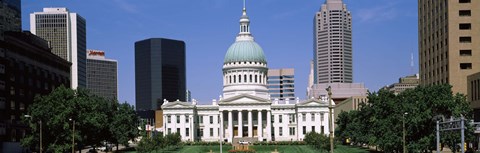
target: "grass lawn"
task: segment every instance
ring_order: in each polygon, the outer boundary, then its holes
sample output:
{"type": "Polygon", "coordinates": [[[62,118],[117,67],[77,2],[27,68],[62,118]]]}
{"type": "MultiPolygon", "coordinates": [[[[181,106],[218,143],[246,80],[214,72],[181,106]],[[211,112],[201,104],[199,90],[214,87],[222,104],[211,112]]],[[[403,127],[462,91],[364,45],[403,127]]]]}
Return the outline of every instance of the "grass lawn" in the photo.
{"type": "MultiPolygon", "coordinates": [[[[261,146],[252,146],[253,149],[258,153],[270,153],[276,149],[277,149],[278,152],[283,153],[316,153],[320,152],[318,150],[314,150],[310,147],[306,145],[283,145],[275,146],[271,145],[267,146],[268,145],[265,145],[261,146]]],[[[219,153],[219,146],[185,146],[182,148],[177,150],[173,150],[164,152],[165,153],[207,153],[211,150],[216,153],[219,153]]],[[[369,151],[365,149],[346,146],[338,145],[336,149],[335,148],[335,153],[369,153],[369,151]]],[[[226,153],[231,149],[231,146],[223,146],[223,152],[226,153]]],[[[135,153],[133,152],[128,152],[131,153],[135,153]]]]}

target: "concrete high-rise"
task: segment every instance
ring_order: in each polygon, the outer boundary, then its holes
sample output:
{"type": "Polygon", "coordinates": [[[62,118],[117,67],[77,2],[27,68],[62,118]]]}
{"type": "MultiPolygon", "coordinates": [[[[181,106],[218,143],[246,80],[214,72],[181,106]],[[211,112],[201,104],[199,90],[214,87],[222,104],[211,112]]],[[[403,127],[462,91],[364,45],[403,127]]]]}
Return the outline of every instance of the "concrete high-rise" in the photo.
{"type": "Polygon", "coordinates": [[[105,58],[105,52],[98,50],[88,50],[87,59],[87,87],[92,93],[109,100],[117,100],[118,95],[117,80],[117,74],[118,74],[117,70],[118,68],[116,60],[108,59],[105,58]]]}
{"type": "Polygon", "coordinates": [[[274,99],[283,100],[295,100],[294,83],[294,69],[270,69],[268,70],[267,79],[267,85],[269,92],[271,100],[276,100],[274,99]]]}
{"type": "Polygon", "coordinates": [[[66,8],[44,8],[42,12],[37,12],[30,14],[30,27],[32,33],[48,41],[52,48],[52,52],[58,56],[72,63],[71,70],[71,88],[76,89],[77,87],[81,87],[85,88],[87,83],[86,78],[86,20],[76,13],[71,12],[66,8]]]}
{"type": "Polygon", "coordinates": [[[397,95],[404,91],[408,89],[412,89],[416,88],[419,84],[419,78],[418,74],[414,74],[416,75],[412,75],[399,78],[399,82],[397,83],[392,84],[388,86],[387,86],[383,88],[392,92],[397,95]]]}
{"type": "Polygon", "coordinates": [[[315,14],[314,21],[314,84],[329,83],[352,83],[353,79],[352,68],[352,17],[345,4],[340,0],[326,0],[326,2],[322,5],[320,11],[315,14]]]}
{"type": "Polygon", "coordinates": [[[0,40],[3,40],[4,36],[4,32],[9,31],[21,31],[21,4],[20,0],[0,0],[0,40]]]}
{"type": "Polygon", "coordinates": [[[165,100],[172,101],[178,100],[182,101],[186,101],[186,61],[185,44],[183,41],[160,38],[152,38],[150,39],[142,40],[135,43],[135,65],[136,99],[136,107],[137,111],[144,110],[156,110],[160,108],[165,100]]]}
{"type": "Polygon", "coordinates": [[[420,81],[422,85],[439,84],[450,84],[454,93],[460,92],[467,95],[467,76],[480,71],[480,48],[480,11],[480,0],[445,0],[441,1],[435,0],[418,0],[418,13],[419,55],[419,59],[420,81]]]}

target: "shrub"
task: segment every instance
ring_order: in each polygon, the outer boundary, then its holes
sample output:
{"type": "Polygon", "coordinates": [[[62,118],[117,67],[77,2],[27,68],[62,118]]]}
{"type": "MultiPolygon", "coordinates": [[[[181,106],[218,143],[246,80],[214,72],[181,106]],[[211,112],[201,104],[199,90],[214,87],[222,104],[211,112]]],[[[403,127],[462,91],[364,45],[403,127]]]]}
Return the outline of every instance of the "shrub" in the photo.
{"type": "Polygon", "coordinates": [[[310,132],[306,134],[304,140],[306,144],[310,145],[316,149],[319,149],[330,150],[330,143],[329,139],[326,135],[317,133],[315,132],[310,132]]]}

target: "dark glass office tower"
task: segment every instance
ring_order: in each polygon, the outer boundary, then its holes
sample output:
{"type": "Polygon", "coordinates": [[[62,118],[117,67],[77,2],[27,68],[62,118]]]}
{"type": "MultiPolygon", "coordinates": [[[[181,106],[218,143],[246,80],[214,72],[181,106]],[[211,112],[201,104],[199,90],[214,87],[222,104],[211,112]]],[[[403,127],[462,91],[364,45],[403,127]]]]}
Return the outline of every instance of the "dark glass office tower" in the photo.
{"type": "Polygon", "coordinates": [[[159,109],[163,103],[164,99],[171,101],[177,101],[175,100],[185,101],[186,97],[185,93],[186,89],[186,77],[185,44],[183,41],[160,38],[152,38],[150,39],[142,40],[135,43],[135,70],[136,92],[136,107],[137,111],[144,110],[155,110],[159,109]]]}

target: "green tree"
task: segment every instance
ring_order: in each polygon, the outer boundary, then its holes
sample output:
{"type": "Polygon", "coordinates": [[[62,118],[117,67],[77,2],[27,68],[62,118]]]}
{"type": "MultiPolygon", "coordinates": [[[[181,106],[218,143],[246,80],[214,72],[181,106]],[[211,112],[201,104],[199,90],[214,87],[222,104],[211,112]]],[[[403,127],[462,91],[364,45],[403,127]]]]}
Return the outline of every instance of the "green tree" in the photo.
{"type": "Polygon", "coordinates": [[[316,149],[321,150],[330,150],[330,143],[329,139],[326,135],[314,132],[310,132],[306,133],[304,138],[304,142],[309,145],[316,149]]]}
{"type": "Polygon", "coordinates": [[[119,104],[114,105],[114,109],[109,126],[109,132],[111,133],[112,137],[110,140],[110,142],[117,144],[117,150],[118,148],[118,144],[122,144],[123,145],[128,146],[128,140],[132,140],[138,136],[138,131],[137,124],[139,119],[138,118],[133,106],[132,106],[127,103],[123,103],[118,105],[119,104]]]}
{"type": "Polygon", "coordinates": [[[26,135],[24,139],[21,140],[21,144],[26,147],[36,148],[36,144],[39,144],[39,129],[37,125],[37,120],[41,120],[43,128],[42,134],[43,138],[43,147],[45,151],[56,152],[65,152],[71,148],[72,136],[72,123],[68,120],[73,117],[75,105],[75,101],[73,100],[76,96],[75,91],[61,86],[48,95],[39,97],[35,97],[34,103],[28,108],[28,113],[32,118],[23,118],[24,122],[28,122],[31,129],[31,134],[26,135]]]}
{"type": "MultiPolygon", "coordinates": [[[[431,86],[420,86],[414,89],[407,90],[397,95],[385,90],[381,90],[375,93],[369,93],[368,100],[368,104],[361,104],[360,110],[340,114],[337,120],[338,125],[337,130],[341,137],[346,138],[350,138],[354,144],[365,144],[374,145],[386,152],[400,152],[403,150],[402,145],[402,133],[403,129],[402,122],[405,121],[406,137],[407,147],[410,152],[427,152],[435,147],[435,116],[443,116],[448,119],[453,118],[465,117],[468,122],[472,116],[472,112],[464,95],[459,94],[453,95],[449,85],[435,85],[431,86]]],[[[451,133],[443,133],[442,142],[447,143],[452,146],[459,142],[459,132],[451,133]]],[[[472,139],[472,128],[470,127],[466,133],[467,138],[472,139]]]]}
{"type": "MultiPolygon", "coordinates": [[[[113,136],[109,125],[112,120],[117,120],[115,114],[125,114],[125,116],[121,115],[118,120],[125,121],[128,116],[133,118],[122,124],[115,122],[116,125],[129,127],[137,125],[133,123],[136,119],[132,114],[132,110],[130,106],[122,106],[118,107],[117,101],[109,101],[92,94],[87,90],[82,89],[74,90],[61,86],[52,91],[50,94],[36,97],[33,104],[28,109],[28,113],[32,118],[23,118],[24,122],[28,123],[31,130],[21,142],[23,146],[33,148],[38,148],[36,144],[39,144],[39,129],[36,123],[41,120],[43,129],[43,147],[45,151],[54,152],[65,152],[71,150],[73,135],[75,138],[76,147],[80,147],[88,145],[95,147],[108,140],[112,140],[113,136]],[[73,126],[75,126],[75,133],[73,133],[73,126]]],[[[125,139],[121,136],[127,136],[130,138],[134,136],[131,131],[125,130],[119,138],[120,142],[124,143],[125,139]]],[[[118,129],[122,129],[120,126],[118,129]]]]}

